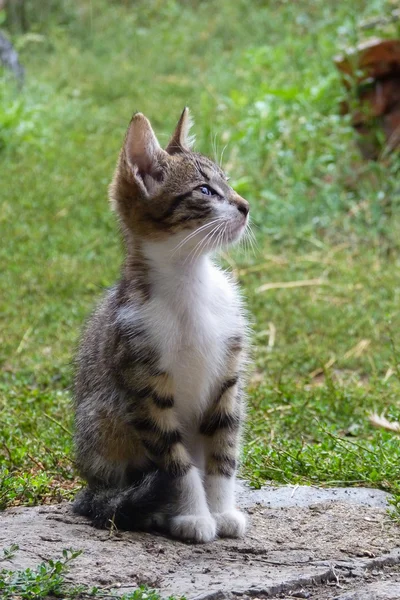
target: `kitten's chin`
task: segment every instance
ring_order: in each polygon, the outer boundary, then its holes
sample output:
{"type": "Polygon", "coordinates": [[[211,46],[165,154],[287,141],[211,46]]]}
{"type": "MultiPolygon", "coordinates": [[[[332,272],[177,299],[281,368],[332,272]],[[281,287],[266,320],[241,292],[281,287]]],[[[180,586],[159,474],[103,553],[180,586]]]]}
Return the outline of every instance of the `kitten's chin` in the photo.
{"type": "Polygon", "coordinates": [[[247,217],[244,222],[238,223],[234,223],[230,226],[226,232],[225,237],[225,243],[230,245],[238,242],[243,235],[246,229],[247,225],[247,217]]]}

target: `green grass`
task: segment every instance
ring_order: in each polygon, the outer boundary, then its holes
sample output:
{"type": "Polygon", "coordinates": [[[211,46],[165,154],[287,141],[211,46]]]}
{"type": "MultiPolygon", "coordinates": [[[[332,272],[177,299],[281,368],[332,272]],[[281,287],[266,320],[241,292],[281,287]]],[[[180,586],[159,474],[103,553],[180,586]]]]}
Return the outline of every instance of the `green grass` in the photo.
{"type": "MultiPolygon", "coordinates": [[[[258,244],[255,253],[236,250],[223,258],[237,273],[248,302],[254,330],[254,372],[250,375],[248,419],[242,473],[256,486],[267,482],[369,485],[399,494],[400,437],[369,425],[369,412],[385,413],[390,420],[400,421],[399,215],[399,156],[385,157],[377,164],[361,161],[349,119],[338,113],[344,92],[332,60],[340,50],[367,35],[359,26],[364,19],[388,13],[393,4],[388,1],[327,3],[322,0],[271,3],[219,0],[202,2],[150,1],[55,3],[48,0],[30,14],[31,32],[15,39],[27,72],[26,87],[19,95],[5,73],[0,94],[1,228],[1,309],[0,356],[3,371],[0,386],[0,507],[70,499],[78,485],[72,455],[71,363],[82,323],[103,290],[117,279],[122,252],[115,221],[107,206],[107,189],[125,129],[133,111],[140,110],[150,117],[161,140],[166,142],[183,106],[189,104],[196,119],[197,149],[222,159],[235,188],[250,200],[258,244]],[[312,286],[258,290],[263,284],[303,281],[315,280],[312,286]]],[[[398,35],[397,31],[374,29],[372,35],[398,35]]]]}

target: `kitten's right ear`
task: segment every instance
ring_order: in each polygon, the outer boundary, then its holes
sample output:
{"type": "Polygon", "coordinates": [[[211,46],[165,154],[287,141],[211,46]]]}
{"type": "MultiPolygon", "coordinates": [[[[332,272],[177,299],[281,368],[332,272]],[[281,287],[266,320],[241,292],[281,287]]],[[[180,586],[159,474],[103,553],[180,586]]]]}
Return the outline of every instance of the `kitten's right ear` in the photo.
{"type": "Polygon", "coordinates": [[[124,154],[129,173],[144,196],[151,196],[156,190],[163,178],[163,169],[167,153],[161,148],[149,121],[142,113],[136,113],[131,120],[125,140],[124,149],[124,154]]]}
{"type": "Polygon", "coordinates": [[[172,154],[190,152],[195,140],[194,136],[190,135],[190,130],[193,124],[193,121],[188,107],[185,107],[181,115],[175,130],[166,148],[167,154],[172,154]]]}

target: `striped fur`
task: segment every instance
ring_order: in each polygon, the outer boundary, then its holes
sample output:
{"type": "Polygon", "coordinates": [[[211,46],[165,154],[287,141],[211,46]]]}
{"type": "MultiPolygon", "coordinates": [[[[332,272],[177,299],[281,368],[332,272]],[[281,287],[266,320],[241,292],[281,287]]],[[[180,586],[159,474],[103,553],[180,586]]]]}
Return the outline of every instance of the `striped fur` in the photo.
{"type": "Polygon", "coordinates": [[[207,158],[191,151],[188,135],[189,117],[186,108],[166,150],[162,150],[147,119],[139,114],[132,119],[118,162],[110,193],[111,200],[119,218],[126,245],[126,253],[121,280],[109,291],[92,316],[84,332],[78,356],[75,391],[77,464],[88,485],[76,498],[75,511],[90,517],[95,525],[142,529],[162,524],[174,536],[199,542],[211,541],[216,535],[237,537],[244,534],[245,520],[234,506],[234,484],[243,414],[243,370],[246,359],[246,325],[240,296],[232,279],[213,264],[209,254],[239,239],[247,224],[248,204],[233,191],[221,169],[207,158]]]}

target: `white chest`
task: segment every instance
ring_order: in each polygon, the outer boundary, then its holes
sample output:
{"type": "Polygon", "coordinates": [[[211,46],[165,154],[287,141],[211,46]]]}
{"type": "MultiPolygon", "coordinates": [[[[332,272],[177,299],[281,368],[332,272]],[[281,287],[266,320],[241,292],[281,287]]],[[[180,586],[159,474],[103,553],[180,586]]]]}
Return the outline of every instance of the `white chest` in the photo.
{"type": "Polygon", "coordinates": [[[240,299],[235,288],[225,275],[210,263],[206,268],[191,279],[184,279],[163,289],[163,293],[155,294],[147,309],[147,325],[161,358],[161,368],[171,375],[174,386],[175,406],[181,418],[188,421],[202,413],[208,404],[213,398],[225,376],[227,344],[229,338],[242,333],[243,324],[240,308],[240,299]]]}

